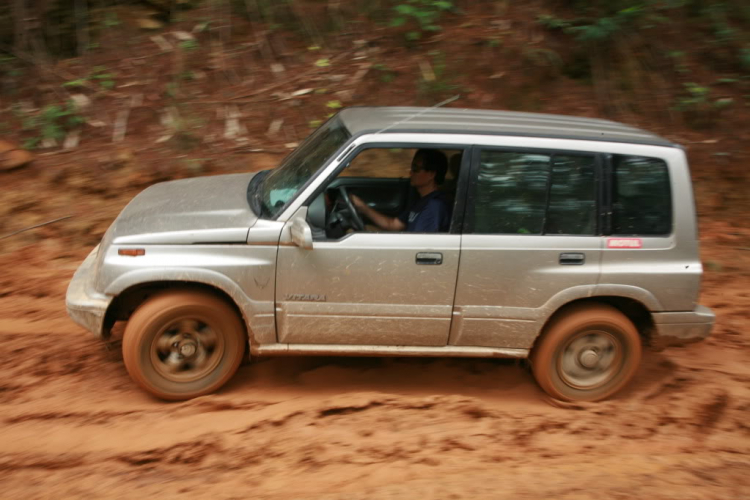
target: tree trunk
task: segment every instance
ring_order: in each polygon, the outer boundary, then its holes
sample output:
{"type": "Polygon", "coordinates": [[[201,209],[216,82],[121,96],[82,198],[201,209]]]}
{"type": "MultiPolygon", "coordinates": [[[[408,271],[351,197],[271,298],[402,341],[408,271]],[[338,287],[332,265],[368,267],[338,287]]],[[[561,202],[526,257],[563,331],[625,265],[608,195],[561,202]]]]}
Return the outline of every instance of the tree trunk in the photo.
{"type": "Polygon", "coordinates": [[[13,5],[12,14],[14,30],[14,49],[22,52],[27,50],[29,45],[28,40],[28,31],[26,28],[26,0],[13,0],[13,5]]]}

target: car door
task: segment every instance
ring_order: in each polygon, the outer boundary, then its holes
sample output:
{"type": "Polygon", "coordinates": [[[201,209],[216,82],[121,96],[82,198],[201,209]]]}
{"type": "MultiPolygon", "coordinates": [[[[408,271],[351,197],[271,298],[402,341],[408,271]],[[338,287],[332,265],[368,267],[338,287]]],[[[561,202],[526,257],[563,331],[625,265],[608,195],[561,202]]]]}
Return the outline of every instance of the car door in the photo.
{"type": "Polygon", "coordinates": [[[475,147],[472,156],[472,167],[455,303],[454,319],[449,345],[530,348],[538,332],[538,320],[545,315],[544,306],[556,295],[579,286],[594,286],[599,278],[602,239],[599,235],[598,195],[601,160],[593,154],[506,148],[475,147]]]}
{"type": "MultiPolygon", "coordinates": [[[[278,342],[292,344],[319,344],[401,346],[446,346],[449,335],[458,270],[461,236],[458,230],[449,233],[355,232],[336,240],[314,241],[310,250],[290,244],[290,228],[284,229],[277,259],[276,313],[278,342]]],[[[287,224],[291,226],[296,218],[306,218],[304,206],[287,224]]]]}

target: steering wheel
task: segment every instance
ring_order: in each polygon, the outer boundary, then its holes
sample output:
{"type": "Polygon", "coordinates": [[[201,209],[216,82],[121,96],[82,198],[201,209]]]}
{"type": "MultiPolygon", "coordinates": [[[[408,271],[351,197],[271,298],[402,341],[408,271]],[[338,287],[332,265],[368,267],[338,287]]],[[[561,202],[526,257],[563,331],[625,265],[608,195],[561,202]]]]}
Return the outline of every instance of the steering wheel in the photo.
{"type": "Polygon", "coordinates": [[[358,231],[364,231],[365,227],[363,222],[351,200],[345,187],[340,185],[339,190],[340,195],[344,202],[347,210],[349,212],[350,220],[354,229],[358,231]]]}

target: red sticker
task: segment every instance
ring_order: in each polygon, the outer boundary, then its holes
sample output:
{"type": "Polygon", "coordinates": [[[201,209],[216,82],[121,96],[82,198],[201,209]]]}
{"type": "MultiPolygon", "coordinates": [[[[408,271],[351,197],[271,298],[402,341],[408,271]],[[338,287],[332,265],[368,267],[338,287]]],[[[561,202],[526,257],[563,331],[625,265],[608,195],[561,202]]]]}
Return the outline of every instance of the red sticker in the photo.
{"type": "Polygon", "coordinates": [[[642,248],[642,240],[639,238],[609,238],[607,241],[607,248],[616,248],[635,249],[642,248]]]}

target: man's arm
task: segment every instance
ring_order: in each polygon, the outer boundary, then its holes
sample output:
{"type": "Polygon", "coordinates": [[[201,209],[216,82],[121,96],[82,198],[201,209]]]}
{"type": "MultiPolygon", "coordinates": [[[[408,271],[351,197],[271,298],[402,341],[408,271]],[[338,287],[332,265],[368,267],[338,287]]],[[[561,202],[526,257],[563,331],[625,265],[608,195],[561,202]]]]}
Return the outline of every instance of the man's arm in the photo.
{"type": "Polygon", "coordinates": [[[394,217],[390,217],[382,214],[370,207],[355,195],[350,195],[351,201],[359,212],[367,217],[376,225],[382,229],[390,231],[403,231],[406,227],[405,223],[399,219],[394,217]]]}

